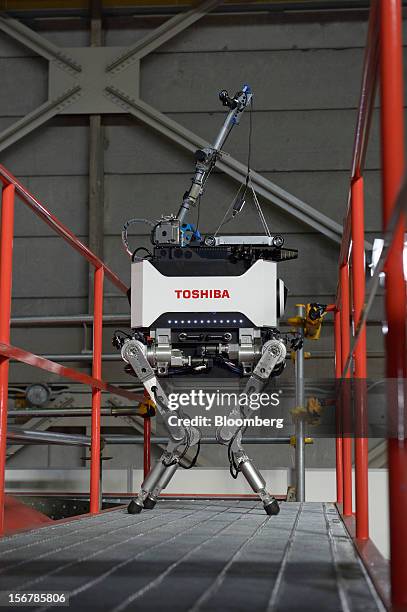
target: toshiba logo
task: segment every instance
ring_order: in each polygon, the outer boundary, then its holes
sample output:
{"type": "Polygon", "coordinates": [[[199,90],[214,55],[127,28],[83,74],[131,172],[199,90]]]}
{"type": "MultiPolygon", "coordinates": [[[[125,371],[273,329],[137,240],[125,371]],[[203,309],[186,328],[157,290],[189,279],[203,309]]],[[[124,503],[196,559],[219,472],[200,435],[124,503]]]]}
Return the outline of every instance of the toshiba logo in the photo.
{"type": "Polygon", "coordinates": [[[230,298],[229,291],[225,289],[204,289],[206,290],[198,289],[191,289],[193,290],[186,289],[184,290],[180,289],[178,290],[174,290],[176,295],[177,299],[221,299],[230,298]]]}

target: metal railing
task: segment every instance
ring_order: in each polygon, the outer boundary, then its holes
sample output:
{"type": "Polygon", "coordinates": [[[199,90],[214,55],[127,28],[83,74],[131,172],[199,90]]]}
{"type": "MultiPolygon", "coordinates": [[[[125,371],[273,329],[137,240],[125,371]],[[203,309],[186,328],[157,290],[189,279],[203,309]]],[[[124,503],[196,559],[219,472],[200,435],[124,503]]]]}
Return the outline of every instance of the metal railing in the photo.
{"type": "MultiPolygon", "coordinates": [[[[341,382],[341,401],[346,413],[346,405],[350,400],[346,379],[367,380],[366,324],[367,314],[378,283],[375,284],[366,305],[364,198],[364,163],[372,115],[379,69],[381,101],[382,199],[383,234],[388,235],[390,230],[390,244],[382,256],[382,263],[386,276],[385,299],[388,331],[385,338],[386,378],[398,381],[401,393],[398,398],[388,397],[387,410],[391,411],[394,401],[398,402],[396,412],[405,420],[406,340],[406,287],[403,267],[406,197],[404,188],[397,201],[404,173],[404,123],[402,55],[402,9],[400,0],[373,0],[371,4],[361,90],[355,134],[347,209],[339,261],[339,277],[334,324],[335,346],[335,375],[341,382]]],[[[407,605],[407,435],[405,431],[399,437],[388,439],[388,467],[389,471],[391,604],[394,609],[405,609],[407,605]]],[[[355,419],[357,426],[354,445],[355,469],[355,540],[361,554],[369,548],[368,440],[363,434],[367,420],[367,401],[365,385],[360,381],[355,387],[355,419]]],[[[352,438],[345,432],[345,436],[337,438],[336,455],[337,477],[337,501],[341,504],[345,522],[352,519],[352,438]]]]}
{"type": "Polygon", "coordinates": [[[141,396],[120,387],[111,385],[102,378],[102,338],[104,279],[106,278],[125,295],[128,288],[120,279],[65,226],[52,214],[10,173],[0,164],[0,180],[2,184],[0,246],[0,427],[0,533],[4,532],[5,463],[6,455],[9,363],[10,359],[41,369],[88,386],[92,388],[90,487],[90,513],[97,513],[100,509],[100,444],[101,392],[106,391],[133,401],[140,401],[141,396]],[[94,297],[92,374],[88,375],[82,371],[65,366],[10,344],[10,336],[14,223],[14,209],[16,197],[28,207],[71,247],[90,263],[94,269],[94,297]]]}

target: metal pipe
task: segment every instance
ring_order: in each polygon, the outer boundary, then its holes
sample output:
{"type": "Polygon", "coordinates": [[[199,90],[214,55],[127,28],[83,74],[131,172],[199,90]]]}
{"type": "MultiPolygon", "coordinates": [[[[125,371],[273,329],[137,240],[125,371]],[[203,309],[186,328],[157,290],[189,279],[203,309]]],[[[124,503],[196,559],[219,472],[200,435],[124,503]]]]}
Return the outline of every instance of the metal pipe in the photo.
{"type": "MultiPolygon", "coordinates": [[[[40,316],[26,317],[13,317],[10,324],[14,327],[54,326],[81,326],[84,324],[93,324],[93,315],[89,314],[81,314],[77,315],[40,316]]],[[[126,314],[116,314],[112,315],[108,314],[103,316],[103,321],[104,325],[126,324],[130,324],[130,316],[126,314]]]]}
{"type": "Polygon", "coordinates": [[[143,463],[144,477],[150,472],[151,466],[151,420],[149,417],[145,417],[143,425],[143,436],[144,450],[143,463]]]}
{"type": "MultiPolygon", "coordinates": [[[[342,385],[341,401],[342,423],[344,436],[342,445],[343,453],[343,512],[345,516],[352,516],[352,439],[350,436],[350,431],[351,425],[349,421],[351,400],[349,382],[342,385]]],[[[349,284],[349,272],[348,263],[340,268],[340,285],[341,307],[340,311],[341,321],[341,369],[344,369],[346,362],[346,358],[350,350],[350,307],[349,284]]],[[[350,373],[348,369],[345,376],[346,380],[350,377],[350,373]]]]}
{"type": "MultiPolygon", "coordinates": [[[[102,392],[100,388],[92,387],[92,406],[91,429],[91,453],[90,476],[90,513],[95,514],[99,512],[101,508],[101,463],[100,459],[101,447],[100,441],[101,427],[101,398],[102,392]]],[[[93,337],[93,353],[92,376],[96,379],[102,379],[102,343],[103,321],[103,297],[104,267],[95,268],[94,275],[94,314],[93,337]]]]}
{"type": "MultiPolygon", "coordinates": [[[[144,436],[129,436],[117,434],[110,435],[104,435],[103,438],[105,444],[144,444],[144,436]]],[[[243,438],[241,443],[248,444],[291,444],[291,437],[274,437],[276,438],[269,437],[249,436],[243,438]]],[[[167,444],[169,440],[169,437],[154,436],[150,438],[152,444],[167,444]]],[[[214,437],[207,437],[201,438],[201,444],[219,444],[219,441],[214,437]]]]}
{"type": "MultiPolygon", "coordinates": [[[[10,343],[10,323],[12,288],[12,265],[13,249],[15,189],[13,185],[9,185],[3,188],[2,197],[0,239],[0,342],[6,344],[10,343]]],[[[5,476],[7,423],[8,395],[9,369],[9,357],[0,355],[0,536],[4,533],[5,476]]]]}
{"type": "MultiPolygon", "coordinates": [[[[92,352],[88,354],[84,353],[78,353],[76,354],[49,354],[41,355],[39,356],[50,361],[57,362],[92,362],[93,358],[92,352]]],[[[102,361],[123,361],[119,353],[117,354],[106,354],[102,355],[102,361]]],[[[13,361],[13,359],[10,360],[13,361]]]]}
{"type": "MultiPolygon", "coordinates": [[[[9,427],[7,438],[13,443],[17,442],[23,444],[61,444],[85,446],[91,447],[91,437],[74,434],[67,434],[56,432],[42,432],[31,430],[26,430],[9,427]]],[[[144,436],[129,436],[116,434],[102,436],[102,441],[104,445],[119,445],[144,444],[144,436]]],[[[287,437],[275,438],[251,436],[243,439],[244,444],[291,444],[291,438],[287,437]]],[[[168,437],[155,436],[151,438],[151,444],[165,445],[170,441],[168,437]]],[[[219,444],[218,440],[214,437],[206,437],[201,439],[201,444],[219,444]]]]}
{"type": "MultiPolygon", "coordinates": [[[[368,440],[366,433],[368,428],[367,419],[367,392],[366,388],[367,368],[366,341],[366,329],[364,325],[360,332],[359,340],[354,352],[354,377],[357,381],[355,385],[355,496],[356,522],[356,538],[366,540],[369,536],[368,460],[368,440]]],[[[365,303],[365,282],[364,219],[364,182],[362,176],[352,182],[351,187],[352,272],[352,286],[354,330],[357,329],[365,303]]]]}
{"type": "Polygon", "coordinates": [[[137,395],[124,388],[114,386],[102,380],[96,379],[76,369],[67,367],[34,354],[17,347],[12,346],[8,344],[0,342],[0,355],[14,359],[22,363],[59,375],[72,381],[87,385],[91,387],[95,387],[107,392],[124,397],[133,401],[139,402],[141,398],[137,395]]]}
{"type": "MultiPolygon", "coordinates": [[[[82,362],[88,363],[92,361],[92,354],[75,353],[77,354],[44,354],[39,356],[53,362],[65,363],[82,362]]],[[[334,352],[330,351],[313,351],[310,357],[312,359],[330,359],[334,358],[334,352]]],[[[115,361],[122,362],[121,354],[102,354],[102,362],[111,362],[115,361]]],[[[367,355],[370,358],[384,358],[384,352],[378,351],[369,351],[367,355]]],[[[10,361],[15,363],[15,359],[11,358],[10,361]]],[[[286,360],[291,359],[287,355],[286,360]]]]}
{"type": "MultiPolygon", "coordinates": [[[[53,417],[88,417],[92,415],[92,408],[80,408],[60,409],[56,408],[50,409],[33,408],[35,409],[13,410],[8,410],[8,417],[20,417],[27,418],[52,416],[53,417]]],[[[132,409],[128,408],[117,407],[111,408],[107,407],[103,407],[99,410],[102,416],[139,416],[137,412],[137,408],[132,409]]]]}
{"type": "MultiPolygon", "coordinates": [[[[305,451],[304,428],[304,420],[300,415],[295,422],[295,434],[296,438],[295,455],[296,479],[296,502],[305,502],[305,451]]],[[[295,366],[296,388],[296,408],[303,409],[305,404],[304,371],[304,346],[296,352],[295,366]]],[[[304,305],[297,303],[297,317],[304,317],[304,305]]]]}
{"type": "MultiPolygon", "coordinates": [[[[407,608],[407,468],[407,434],[405,430],[406,391],[405,380],[407,376],[406,359],[406,290],[403,269],[403,249],[405,225],[405,214],[401,219],[389,253],[385,268],[386,278],[386,293],[385,302],[388,331],[385,337],[386,359],[386,373],[391,387],[388,397],[389,418],[398,417],[398,435],[389,439],[388,449],[390,538],[390,557],[392,604],[395,610],[407,608]]],[[[396,201],[397,194],[401,184],[405,164],[404,143],[402,24],[402,12],[400,0],[381,0],[381,99],[382,185],[383,229],[387,229],[396,201]]]]}
{"type": "Polygon", "coordinates": [[[52,444],[73,445],[91,447],[91,440],[89,436],[73,434],[68,434],[56,432],[25,430],[10,427],[7,433],[7,439],[13,443],[18,442],[18,443],[27,441],[35,443],[46,444],[52,444]]]}
{"type": "MultiPolygon", "coordinates": [[[[37,316],[29,317],[15,317],[11,318],[11,326],[18,328],[32,327],[67,326],[77,326],[79,327],[85,324],[93,325],[93,315],[84,314],[78,315],[37,316]]],[[[103,322],[104,326],[124,325],[130,328],[130,317],[126,314],[109,314],[103,316],[103,322]]],[[[371,325],[382,326],[382,320],[370,320],[367,324],[371,325]]],[[[281,321],[279,326],[291,327],[287,321],[281,321]]],[[[333,324],[328,320],[324,322],[324,326],[329,326],[333,324]]]]}
{"type": "MultiPolygon", "coordinates": [[[[336,408],[336,487],[337,503],[343,503],[343,439],[340,434],[341,430],[341,417],[340,402],[338,402],[336,408]]],[[[335,352],[335,378],[340,381],[342,369],[341,352],[341,338],[340,313],[337,309],[334,314],[334,330],[335,352]]]]}

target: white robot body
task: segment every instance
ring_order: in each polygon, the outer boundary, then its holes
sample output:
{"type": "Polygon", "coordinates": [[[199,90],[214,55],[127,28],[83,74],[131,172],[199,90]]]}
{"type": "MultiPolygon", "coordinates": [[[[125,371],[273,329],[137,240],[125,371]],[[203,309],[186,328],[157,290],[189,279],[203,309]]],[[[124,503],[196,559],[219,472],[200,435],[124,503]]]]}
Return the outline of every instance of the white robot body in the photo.
{"type": "Polygon", "coordinates": [[[147,260],[132,262],[131,275],[131,328],[150,328],[163,316],[168,320],[161,320],[161,325],[166,324],[171,327],[175,319],[181,319],[183,314],[194,316],[181,322],[188,327],[235,323],[235,327],[247,327],[247,323],[259,328],[277,326],[279,317],[284,313],[285,289],[283,281],[277,278],[277,263],[272,261],[258,260],[240,276],[166,276],[159,271],[147,260]],[[243,318],[229,321],[226,316],[232,313],[243,318]],[[221,319],[224,314],[226,319],[221,319]]]}

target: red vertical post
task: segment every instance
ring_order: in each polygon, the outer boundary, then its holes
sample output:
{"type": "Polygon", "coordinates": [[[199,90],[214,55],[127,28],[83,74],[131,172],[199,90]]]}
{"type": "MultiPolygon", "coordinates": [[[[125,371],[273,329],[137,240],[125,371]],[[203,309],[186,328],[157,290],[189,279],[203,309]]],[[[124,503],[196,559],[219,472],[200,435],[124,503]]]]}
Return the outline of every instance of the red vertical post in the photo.
{"type": "MultiPolygon", "coordinates": [[[[407,609],[407,444],[405,427],[406,393],[405,380],[407,375],[406,368],[406,289],[403,271],[403,248],[405,225],[405,215],[400,222],[388,256],[385,268],[386,278],[386,295],[385,299],[388,330],[385,340],[386,344],[386,372],[391,391],[388,397],[388,408],[394,416],[399,414],[399,435],[389,439],[388,448],[390,537],[392,606],[394,610],[407,609]]],[[[386,229],[393,211],[404,171],[405,158],[404,152],[403,78],[402,29],[402,9],[400,0],[381,0],[380,26],[381,50],[381,118],[382,164],[383,228],[386,229]]]]}
{"type": "MultiPolygon", "coordinates": [[[[101,390],[93,388],[92,393],[91,445],[90,486],[90,513],[94,514],[99,512],[101,508],[101,489],[100,485],[101,469],[100,462],[101,446],[100,442],[101,424],[101,390]]],[[[94,306],[93,329],[93,361],[92,374],[95,379],[102,379],[102,341],[103,319],[103,291],[104,271],[103,267],[95,268],[94,277],[94,306]]]]}
{"type": "MultiPolygon", "coordinates": [[[[336,481],[337,503],[343,503],[343,441],[340,429],[341,428],[337,426],[336,447],[336,481]]],[[[340,380],[342,371],[341,350],[341,339],[340,316],[340,311],[335,309],[334,316],[334,329],[335,351],[335,378],[340,380]]],[[[337,413],[336,416],[337,424],[340,419],[340,405],[337,405],[336,409],[337,413]]]]}
{"type": "MultiPolygon", "coordinates": [[[[343,512],[345,516],[352,516],[352,439],[350,436],[351,411],[350,402],[350,389],[348,384],[344,384],[342,394],[342,411],[344,422],[344,435],[342,444],[343,454],[343,512]]],[[[350,350],[350,306],[349,283],[349,269],[347,263],[340,268],[340,284],[341,306],[340,310],[341,332],[341,365],[343,373],[350,350]]],[[[350,378],[349,368],[344,377],[346,379],[350,378]]]]}
{"type": "MultiPolygon", "coordinates": [[[[13,185],[9,185],[3,188],[2,196],[0,242],[0,341],[8,345],[10,341],[10,328],[12,285],[12,266],[14,219],[14,211],[15,189],[13,185]]],[[[5,357],[0,357],[0,534],[4,533],[5,476],[6,456],[7,418],[8,398],[9,359],[5,357]]]]}
{"type": "MultiPolygon", "coordinates": [[[[355,489],[356,523],[356,539],[369,539],[368,461],[367,414],[367,398],[366,389],[367,367],[366,336],[366,326],[364,325],[354,352],[354,369],[356,405],[355,410],[355,489]]],[[[352,273],[352,288],[354,327],[356,331],[362,314],[365,300],[365,262],[364,239],[364,186],[363,177],[352,180],[351,191],[352,273]]]]}

